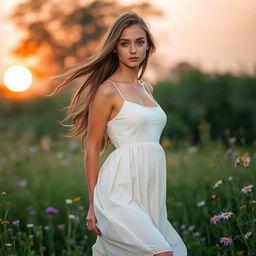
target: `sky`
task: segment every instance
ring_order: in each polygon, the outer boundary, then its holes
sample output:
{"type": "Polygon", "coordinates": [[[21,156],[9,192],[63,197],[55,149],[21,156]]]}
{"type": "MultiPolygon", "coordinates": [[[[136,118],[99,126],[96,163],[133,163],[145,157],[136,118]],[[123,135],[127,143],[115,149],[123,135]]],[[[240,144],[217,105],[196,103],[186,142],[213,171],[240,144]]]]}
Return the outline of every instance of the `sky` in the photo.
{"type": "MultiPolygon", "coordinates": [[[[207,72],[226,72],[256,74],[256,0],[165,0],[153,1],[147,0],[153,5],[164,10],[165,16],[159,19],[154,18],[147,21],[157,44],[157,51],[154,56],[167,68],[172,67],[182,61],[186,61],[199,67],[207,72]]],[[[11,65],[16,64],[20,64],[10,54],[10,50],[17,44],[19,39],[22,35],[21,31],[17,31],[12,23],[6,19],[6,16],[20,0],[0,0],[0,36],[1,40],[0,47],[0,80],[2,80],[4,70],[11,65]]],[[[125,4],[140,2],[140,0],[119,0],[125,4]]]]}

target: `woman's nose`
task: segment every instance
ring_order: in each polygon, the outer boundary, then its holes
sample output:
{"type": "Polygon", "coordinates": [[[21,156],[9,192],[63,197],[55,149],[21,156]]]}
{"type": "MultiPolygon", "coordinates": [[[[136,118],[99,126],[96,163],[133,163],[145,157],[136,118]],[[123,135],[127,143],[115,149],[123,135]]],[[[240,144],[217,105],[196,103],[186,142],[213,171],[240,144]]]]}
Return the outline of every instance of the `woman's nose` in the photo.
{"type": "Polygon", "coordinates": [[[131,44],[130,49],[131,54],[132,53],[136,53],[137,49],[136,50],[136,45],[135,44],[131,44]]]}

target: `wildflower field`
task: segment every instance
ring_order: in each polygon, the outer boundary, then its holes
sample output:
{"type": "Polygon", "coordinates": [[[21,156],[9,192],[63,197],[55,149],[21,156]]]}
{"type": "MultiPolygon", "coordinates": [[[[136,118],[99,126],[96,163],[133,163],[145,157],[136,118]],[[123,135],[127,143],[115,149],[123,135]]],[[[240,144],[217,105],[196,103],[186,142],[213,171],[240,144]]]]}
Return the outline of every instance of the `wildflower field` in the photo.
{"type": "MultiPolygon", "coordinates": [[[[32,130],[28,129],[18,133],[15,129],[11,129],[1,134],[0,177],[1,196],[0,211],[0,255],[15,255],[19,256],[42,255],[63,255],[68,256],[91,255],[91,248],[97,236],[86,229],[85,220],[88,208],[88,191],[85,178],[83,163],[83,154],[80,149],[80,142],[76,140],[69,140],[61,137],[53,139],[47,136],[36,139],[32,130]]],[[[255,208],[256,204],[255,189],[255,147],[252,142],[248,146],[238,145],[235,138],[230,138],[228,145],[224,146],[223,142],[209,142],[198,145],[189,145],[189,143],[175,144],[167,138],[162,138],[161,142],[166,152],[167,174],[167,197],[168,219],[183,238],[191,256],[245,255],[250,256],[256,255],[255,227],[256,223],[255,208]]],[[[101,158],[101,164],[112,149],[111,147],[101,158]]]]}

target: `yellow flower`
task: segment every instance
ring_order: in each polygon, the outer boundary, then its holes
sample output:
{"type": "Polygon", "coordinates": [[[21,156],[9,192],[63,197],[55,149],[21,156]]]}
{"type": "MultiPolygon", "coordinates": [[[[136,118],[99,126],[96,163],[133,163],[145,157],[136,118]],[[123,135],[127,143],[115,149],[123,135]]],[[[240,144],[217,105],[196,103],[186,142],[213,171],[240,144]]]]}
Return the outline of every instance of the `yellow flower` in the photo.
{"type": "Polygon", "coordinates": [[[171,143],[170,139],[166,137],[167,138],[163,138],[161,142],[161,145],[165,148],[166,148],[170,147],[171,143]]]}
{"type": "Polygon", "coordinates": [[[41,143],[41,147],[44,151],[48,152],[51,147],[52,143],[52,141],[50,137],[48,136],[43,136],[45,137],[41,138],[40,145],[41,143]]]}
{"type": "Polygon", "coordinates": [[[2,220],[2,224],[9,224],[9,221],[7,220],[2,220]]]}
{"type": "Polygon", "coordinates": [[[2,192],[2,196],[6,196],[6,192],[2,192]]]}
{"type": "Polygon", "coordinates": [[[249,156],[249,152],[244,153],[243,156],[242,154],[240,158],[243,160],[247,158],[249,156]]]}
{"type": "Polygon", "coordinates": [[[81,200],[81,197],[75,197],[74,199],[73,197],[73,202],[76,202],[81,200]]]}
{"type": "Polygon", "coordinates": [[[247,207],[246,205],[242,205],[241,204],[240,209],[243,209],[247,207]]]}
{"type": "Polygon", "coordinates": [[[210,168],[215,168],[216,166],[216,164],[215,163],[211,163],[210,166],[210,168]]]}

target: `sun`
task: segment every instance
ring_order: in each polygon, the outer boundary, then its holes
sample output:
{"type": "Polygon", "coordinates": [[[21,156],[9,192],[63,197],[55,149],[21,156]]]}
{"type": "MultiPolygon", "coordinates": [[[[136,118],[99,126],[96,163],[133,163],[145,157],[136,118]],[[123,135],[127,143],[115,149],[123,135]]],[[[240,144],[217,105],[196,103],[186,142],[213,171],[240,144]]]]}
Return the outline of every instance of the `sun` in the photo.
{"type": "Polygon", "coordinates": [[[7,88],[12,91],[17,92],[25,91],[26,90],[31,86],[32,82],[32,74],[30,70],[26,67],[22,65],[14,65],[6,70],[4,73],[4,82],[7,88]]]}

